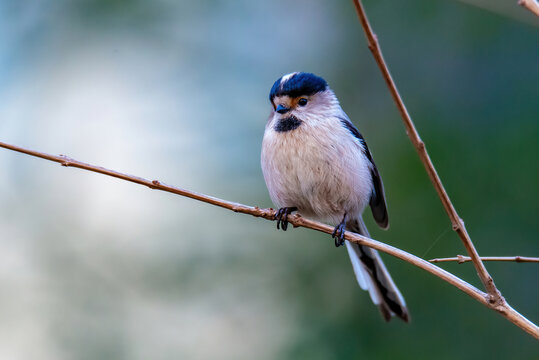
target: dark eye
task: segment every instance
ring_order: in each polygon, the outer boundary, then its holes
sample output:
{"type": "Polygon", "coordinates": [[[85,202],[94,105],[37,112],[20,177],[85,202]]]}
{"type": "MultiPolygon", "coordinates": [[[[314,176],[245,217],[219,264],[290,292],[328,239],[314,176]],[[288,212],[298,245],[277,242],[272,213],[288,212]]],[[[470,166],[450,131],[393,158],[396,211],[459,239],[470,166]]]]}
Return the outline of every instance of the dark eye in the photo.
{"type": "Polygon", "coordinates": [[[301,106],[305,106],[307,104],[308,100],[305,98],[300,98],[298,102],[299,105],[301,106]]]}

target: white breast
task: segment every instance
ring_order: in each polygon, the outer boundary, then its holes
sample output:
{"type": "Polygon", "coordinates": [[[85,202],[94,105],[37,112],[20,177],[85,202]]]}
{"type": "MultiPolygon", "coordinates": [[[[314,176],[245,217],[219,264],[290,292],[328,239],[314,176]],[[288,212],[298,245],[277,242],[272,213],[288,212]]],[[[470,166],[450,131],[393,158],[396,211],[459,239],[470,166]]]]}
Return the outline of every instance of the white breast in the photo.
{"type": "Polygon", "coordinates": [[[286,132],[275,132],[271,122],[267,125],[263,140],[261,161],[264,177],[272,200],[276,207],[297,207],[299,213],[307,217],[335,224],[340,222],[345,212],[349,215],[355,216],[361,213],[369,201],[372,189],[372,182],[369,162],[364,153],[358,140],[343,126],[337,117],[314,122],[304,122],[297,129],[286,132]]]}

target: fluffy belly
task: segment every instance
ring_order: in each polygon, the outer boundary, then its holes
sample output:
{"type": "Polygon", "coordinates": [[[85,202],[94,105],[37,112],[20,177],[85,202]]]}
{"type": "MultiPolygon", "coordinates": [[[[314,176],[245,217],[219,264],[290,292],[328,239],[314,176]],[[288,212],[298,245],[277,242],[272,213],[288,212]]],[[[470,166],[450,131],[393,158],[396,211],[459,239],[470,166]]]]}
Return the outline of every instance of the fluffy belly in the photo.
{"type": "Polygon", "coordinates": [[[341,221],[344,214],[355,217],[361,213],[367,204],[371,195],[372,181],[368,162],[359,146],[351,141],[345,144],[328,141],[306,141],[304,136],[300,147],[293,136],[275,138],[271,135],[268,139],[264,138],[262,157],[262,168],[271,199],[276,207],[297,207],[300,214],[307,217],[337,225],[341,221]]]}

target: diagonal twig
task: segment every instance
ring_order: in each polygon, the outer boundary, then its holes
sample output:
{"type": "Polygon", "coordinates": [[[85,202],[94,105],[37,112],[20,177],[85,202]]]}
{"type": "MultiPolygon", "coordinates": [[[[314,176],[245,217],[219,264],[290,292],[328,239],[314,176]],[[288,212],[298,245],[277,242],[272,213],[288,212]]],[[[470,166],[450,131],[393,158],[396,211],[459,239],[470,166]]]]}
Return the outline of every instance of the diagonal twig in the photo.
{"type": "MultiPolygon", "coordinates": [[[[539,263],[539,258],[535,257],[514,256],[512,257],[481,257],[481,261],[493,261],[506,262],[510,262],[525,263],[523,262],[539,263]]],[[[445,258],[439,258],[431,259],[428,261],[432,263],[447,262],[452,262],[457,261],[459,264],[472,261],[470,257],[461,255],[457,255],[457,257],[445,258]]]]}
{"type": "Polygon", "coordinates": [[[539,2],[536,0],[519,0],[517,4],[527,9],[538,17],[539,17],[539,2]]]}
{"type": "Polygon", "coordinates": [[[369,48],[373,55],[401,115],[408,135],[417,151],[420,158],[426,170],[451,221],[453,230],[457,232],[474,264],[477,272],[489,296],[489,301],[503,305],[504,300],[481,260],[477,251],[474,246],[461,218],[459,216],[450,199],[434,166],[426,149],[425,143],[421,139],[398,91],[383,57],[381,49],[376,36],[373,31],[367,17],[363,6],[360,0],[353,0],[357,14],[367,38],[369,48]]]}
{"type": "MultiPolygon", "coordinates": [[[[501,304],[494,304],[488,301],[488,295],[458,277],[423,259],[397,248],[349,231],[344,234],[346,240],[376,249],[405,261],[434,275],[459,289],[482,304],[496,311],[508,320],[539,340],[539,327],[511,307],[505,302],[501,304]]],[[[272,209],[262,209],[258,207],[253,207],[209,196],[165,184],[157,180],[149,180],[136,176],[122,173],[76,160],[63,155],[53,155],[20,147],[6,143],[0,142],[0,147],[58,163],[66,167],[73,167],[102,174],[148,187],[152,189],[159,190],[179,195],[207,203],[240,213],[251,215],[269,220],[275,220],[276,211],[272,209]]],[[[316,221],[311,221],[296,214],[288,216],[288,222],[295,227],[304,227],[329,234],[333,233],[334,228],[316,221]]]]}

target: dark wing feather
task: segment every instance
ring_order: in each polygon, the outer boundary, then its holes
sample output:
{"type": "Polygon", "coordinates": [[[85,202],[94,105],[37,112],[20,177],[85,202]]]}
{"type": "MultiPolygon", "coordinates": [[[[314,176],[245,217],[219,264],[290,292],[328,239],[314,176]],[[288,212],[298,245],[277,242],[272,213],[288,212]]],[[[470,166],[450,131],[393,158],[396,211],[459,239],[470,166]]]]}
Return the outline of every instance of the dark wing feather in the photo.
{"type": "Polygon", "coordinates": [[[373,189],[370,200],[370,205],[373,216],[378,225],[383,229],[387,229],[389,225],[387,208],[384,191],[382,180],[364,138],[358,130],[348,118],[340,118],[343,125],[348,130],[357,138],[362,146],[367,159],[371,162],[371,174],[373,185],[373,189]]]}

